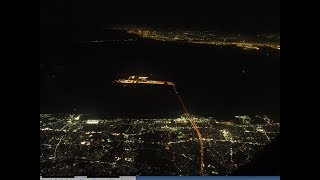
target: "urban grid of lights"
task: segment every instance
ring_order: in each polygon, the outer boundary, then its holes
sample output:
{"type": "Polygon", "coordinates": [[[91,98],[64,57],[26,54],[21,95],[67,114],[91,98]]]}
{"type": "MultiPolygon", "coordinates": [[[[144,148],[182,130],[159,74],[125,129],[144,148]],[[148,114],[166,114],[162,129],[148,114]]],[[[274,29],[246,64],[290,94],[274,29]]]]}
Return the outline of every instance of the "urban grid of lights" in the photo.
{"type": "MultiPolygon", "coordinates": [[[[78,115],[72,114],[41,114],[40,133],[40,145],[41,175],[56,176],[58,175],[65,176],[76,174],[88,174],[88,169],[95,169],[95,175],[107,176],[116,175],[154,175],[158,172],[165,166],[170,164],[171,170],[163,172],[161,170],[162,175],[199,175],[199,140],[196,133],[190,123],[187,116],[183,116],[178,118],[162,119],[90,118],[92,116],[85,114],[78,115]],[[149,161],[155,159],[158,164],[150,164],[149,161]],[[148,160],[147,152],[153,154],[148,160]],[[163,152],[163,155],[155,155],[159,152],[163,152]]],[[[266,115],[258,115],[253,117],[245,116],[237,116],[239,120],[227,121],[220,121],[213,118],[195,117],[192,120],[197,123],[197,128],[201,131],[205,157],[203,167],[204,171],[204,175],[227,175],[231,173],[239,167],[249,162],[254,156],[255,152],[260,150],[269,143],[280,133],[280,124],[272,122],[266,115]],[[239,117],[247,119],[250,118],[250,121],[242,121],[239,117]]]]}

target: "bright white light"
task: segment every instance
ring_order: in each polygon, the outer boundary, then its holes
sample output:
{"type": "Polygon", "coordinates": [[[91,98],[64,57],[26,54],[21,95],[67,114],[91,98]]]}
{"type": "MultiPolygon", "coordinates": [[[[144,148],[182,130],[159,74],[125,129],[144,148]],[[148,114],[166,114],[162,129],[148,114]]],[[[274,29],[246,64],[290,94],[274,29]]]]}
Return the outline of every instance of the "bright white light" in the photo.
{"type": "Polygon", "coordinates": [[[80,119],[80,115],[74,118],[75,120],[79,120],[80,119]]]}
{"type": "Polygon", "coordinates": [[[132,162],[132,158],[125,158],[125,162],[126,161],[132,162]]]}
{"type": "Polygon", "coordinates": [[[99,120],[87,120],[86,124],[98,124],[99,122],[99,120]]]}
{"type": "Polygon", "coordinates": [[[83,145],[90,145],[90,142],[86,141],[84,141],[79,144],[83,145]]]}

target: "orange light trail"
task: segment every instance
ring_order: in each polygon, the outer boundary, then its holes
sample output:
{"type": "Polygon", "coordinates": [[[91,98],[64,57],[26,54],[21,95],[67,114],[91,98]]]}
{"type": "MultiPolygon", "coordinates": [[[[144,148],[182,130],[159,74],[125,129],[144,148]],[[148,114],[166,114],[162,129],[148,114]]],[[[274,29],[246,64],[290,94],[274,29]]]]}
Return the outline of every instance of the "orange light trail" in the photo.
{"type": "Polygon", "coordinates": [[[175,84],[169,81],[161,81],[147,80],[148,77],[141,77],[131,76],[127,79],[121,79],[113,81],[116,83],[127,84],[134,84],[138,83],[149,84],[155,84],[168,85],[173,86],[174,91],[176,94],[191,124],[193,128],[196,132],[198,137],[200,148],[200,175],[203,176],[204,174],[204,152],[203,139],[201,134],[196,124],[193,120],[193,118],[188,112],[184,104],[177,91],[175,87],[175,84]]]}
{"type": "Polygon", "coordinates": [[[203,176],[204,174],[204,152],[203,139],[201,134],[196,124],[193,120],[193,118],[188,112],[184,104],[177,91],[175,87],[175,85],[173,85],[174,90],[184,110],[193,128],[196,132],[198,136],[200,148],[200,175],[203,176]]]}

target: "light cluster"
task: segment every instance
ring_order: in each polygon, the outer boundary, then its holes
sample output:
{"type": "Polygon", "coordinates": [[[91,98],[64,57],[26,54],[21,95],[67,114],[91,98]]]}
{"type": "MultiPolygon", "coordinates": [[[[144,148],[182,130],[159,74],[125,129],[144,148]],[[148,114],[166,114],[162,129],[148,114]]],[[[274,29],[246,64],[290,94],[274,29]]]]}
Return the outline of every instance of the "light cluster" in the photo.
{"type": "MultiPolygon", "coordinates": [[[[200,175],[200,154],[199,140],[196,133],[186,117],[163,119],[138,119],[116,118],[94,118],[86,114],[77,115],[71,114],[40,114],[40,145],[41,175],[46,176],[92,175],[96,176],[151,175],[200,175]],[[86,123],[88,122],[100,122],[98,123],[86,123]]],[[[264,146],[271,142],[280,132],[280,124],[272,122],[266,115],[257,115],[248,122],[236,120],[232,122],[219,121],[213,118],[195,117],[194,121],[202,135],[204,156],[203,163],[204,175],[228,175],[241,166],[247,163],[253,158],[256,151],[262,150],[264,146]]],[[[249,116],[239,116],[248,119],[249,116]]]]}
{"type": "Polygon", "coordinates": [[[208,31],[190,31],[192,30],[186,31],[181,30],[163,29],[148,28],[138,27],[140,28],[132,27],[116,27],[112,29],[127,31],[126,32],[128,33],[140,36],[140,37],[152,39],[160,41],[175,41],[191,43],[196,44],[203,44],[221,46],[234,46],[239,47],[246,50],[259,50],[262,48],[271,48],[276,50],[280,50],[280,36],[271,35],[265,36],[267,35],[258,35],[254,37],[242,36],[240,34],[236,35],[223,35],[208,31]]]}

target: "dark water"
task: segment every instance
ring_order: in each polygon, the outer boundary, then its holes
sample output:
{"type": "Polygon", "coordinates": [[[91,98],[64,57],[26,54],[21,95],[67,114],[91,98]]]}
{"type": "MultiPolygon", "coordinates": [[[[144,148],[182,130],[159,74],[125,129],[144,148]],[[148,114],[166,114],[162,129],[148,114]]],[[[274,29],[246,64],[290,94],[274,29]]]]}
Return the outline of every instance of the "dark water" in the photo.
{"type": "Polygon", "coordinates": [[[157,86],[134,86],[126,87],[116,86],[111,82],[117,78],[126,78],[130,75],[145,75],[153,79],[173,81],[177,88],[188,109],[193,115],[212,116],[226,120],[240,114],[265,114],[275,121],[280,120],[280,54],[269,50],[247,51],[234,47],[225,47],[185,44],[174,42],[162,42],[143,39],[123,33],[109,30],[97,33],[94,37],[89,35],[77,40],[59,43],[44,44],[41,46],[40,63],[40,113],[57,112],[70,112],[75,110],[79,112],[106,112],[116,116],[174,116],[183,113],[182,109],[171,87],[157,86]],[[122,40],[131,38],[137,40],[132,42],[116,41],[105,43],[84,43],[88,40],[122,40]]]}

